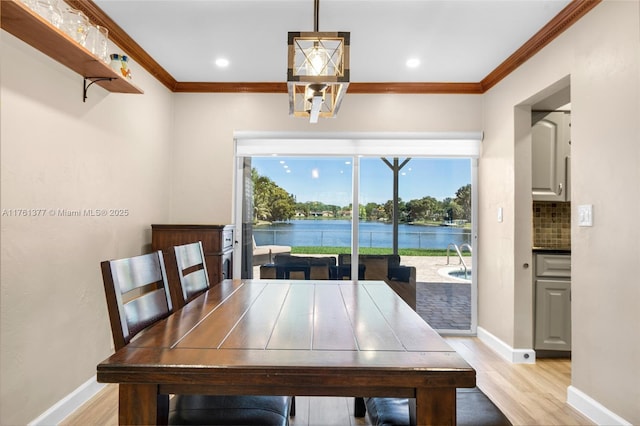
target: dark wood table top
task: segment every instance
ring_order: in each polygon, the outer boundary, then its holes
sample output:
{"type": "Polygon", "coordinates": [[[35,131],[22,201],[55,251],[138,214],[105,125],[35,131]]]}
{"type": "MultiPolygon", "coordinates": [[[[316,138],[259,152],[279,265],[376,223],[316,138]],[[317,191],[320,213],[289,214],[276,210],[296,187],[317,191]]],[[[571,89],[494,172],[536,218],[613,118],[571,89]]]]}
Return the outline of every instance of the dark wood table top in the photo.
{"type": "MultiPolygon", "coordinates": [[[[151,327],[128,345],[97,366],[98,382],[159,385],[159,393],[184,393],[188,392],[236,394],[262,393],[287,395],[388,396],[416,397],[418,389],[453,388],[475,386],[475,371],[414,311],[383,281],[361,281],[357,284],[349,281],[244,280],[225,280],[166,319],[151,327]]],[[[427,412],[418,410],[418,420],[427,412]]]]}

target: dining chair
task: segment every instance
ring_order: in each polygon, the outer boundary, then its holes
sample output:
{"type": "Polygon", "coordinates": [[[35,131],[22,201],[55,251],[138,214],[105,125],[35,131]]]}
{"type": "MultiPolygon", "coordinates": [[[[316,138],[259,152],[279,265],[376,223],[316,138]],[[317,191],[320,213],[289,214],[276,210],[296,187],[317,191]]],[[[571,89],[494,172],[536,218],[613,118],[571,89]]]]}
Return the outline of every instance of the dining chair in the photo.
{"type": "MultiPolygon", "coordinates": [[[[178,273],[185,305],[205,291],[210,287],[204,254],[201,241],[177,246],[174,246],[174,251],[178,273]]],[[[238,412],[242,406],[256,406],[268,407],[272,405],[277,406],[280,397],[265,397],[259,396],[252,397],[242,396],[221,396],[217,397],[209,396],[203,396],[200,398],[208,398],[208,404],[217,407],[225,406],[228,411],[233,406],[238,412]],[[272,398],[276,401],[271,401],[272,398]]],[[[289,414],[295,416],[295,399],[291,396],[289,414]]],[[[180,411],[183,412],[189,407],[183,403],[180,411]]],[[[230,417],[225,419],[219,419],[219,421],[230,421],[234,418],[230,417]]],[[[195,399],[189,402],[193,403],[195,399]]],[[[240,420],[246,420],[240,417],[240,420]]]]}
{"type": "Polygon", "coordinates": [[[210,285],[206,267],[204,253],[201,241],[174,247],[177,270],[181,287],[184,303],[188,303],[200,294],[209,289],[210,285]]]}
{"type": "MultiPolygon", "coordinates": [[[[140,332],[171,314],[173,309],[162,252],[158,251],[149,254],[101,262],[102,274],[113,337],[116,351],[123,348],[140,332]]],[[[291,411],[291,396],[254,396],[176,395],[169,401],[168,395],[159,395],[157,399],[159,414],[170,413],[168,418],[159,416],[159,424],[167,423],[172,425],[193,424],[240,425],[279,425],[286,426],[290,423],[288,416],[291,411]]],[[[205,276],[207,267],[203,267],[205,276]]]]}
{"type": "Polygon", "coordinates": [[[131,341],[134,336],[147,327],[168,316],[173,310],[163,258],[161,250],[149,254],[128,258],[101,262],[103,280],[115,349],[119,350],[131,341]]]}
{"type": "MultiPolygon", "coordinates": [[[[503,412],[478,388],[457,388],[456,393],[456,425],[461,426],[511,426],[512,424],[503,412]]],[[[369,414],[369,419],[372,425],[377,426],[393,425],[400,426],[412,426],[416,424],[415,417],[415,399],[401,398],[371,397],[366,399],[366,410],[369,414]]]]}

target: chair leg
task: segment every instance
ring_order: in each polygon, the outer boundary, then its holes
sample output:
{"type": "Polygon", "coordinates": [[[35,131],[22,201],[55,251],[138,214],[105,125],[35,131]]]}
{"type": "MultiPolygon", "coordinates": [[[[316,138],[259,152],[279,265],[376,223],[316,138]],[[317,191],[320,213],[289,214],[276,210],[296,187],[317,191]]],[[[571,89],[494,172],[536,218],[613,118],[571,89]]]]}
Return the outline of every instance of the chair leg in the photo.
{"type": "Polygon", "coordinates": [[[295,396],[292,396],[291,401],[290,411],[289,415],[293,417],[296,413],[295,396]]]}
{"type": "Polygon", "coordinates": [[[365,417],[366,413],[366,406],[363,397],[355,397],[354,404],[354,417],[365,417]]]}
{"type": "Polygon", "coordinates": [[[157,394],[157,425],[168,425],[169,401],[169,395],[163,394],[157,394]]]}

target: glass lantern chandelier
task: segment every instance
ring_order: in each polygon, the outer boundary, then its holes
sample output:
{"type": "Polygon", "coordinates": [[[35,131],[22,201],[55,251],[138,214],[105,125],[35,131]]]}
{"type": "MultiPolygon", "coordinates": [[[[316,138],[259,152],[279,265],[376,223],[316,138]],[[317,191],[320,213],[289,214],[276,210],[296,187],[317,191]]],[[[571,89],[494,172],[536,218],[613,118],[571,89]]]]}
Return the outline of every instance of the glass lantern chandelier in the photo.
{"type": "Polygon", "coordinates": [[[311,123],[317,123],[319,117],[334,117],[339,108],[349,83],[349,54],[350,32],[318,32],[318,20],[319,0],[314,0],[314,32],[288,32],[288,64],[287,79],[289,99],[289,114],[298,117],[308,117],[311,123]]]}

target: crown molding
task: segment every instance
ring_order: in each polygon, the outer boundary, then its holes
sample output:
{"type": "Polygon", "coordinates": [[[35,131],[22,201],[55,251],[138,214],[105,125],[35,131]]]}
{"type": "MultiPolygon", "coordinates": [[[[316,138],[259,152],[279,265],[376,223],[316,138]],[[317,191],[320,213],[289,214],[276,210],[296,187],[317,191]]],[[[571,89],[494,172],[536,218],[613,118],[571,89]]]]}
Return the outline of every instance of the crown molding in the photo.
{"type": "MultiPolygon", "coordinates": [[[[435,82],[350,82],[348,90],[349,94],[480,94],[484,93],[510,74],[601,2],[603,0],[573,0],[545,26],[480,82],[463,82],[459,83],[435,82]]],[[[68,0],[67,2],[87,15],[91,21],[109,29],[109,38],[122,49],[136,62],[170,90],[179,93],[287,93],[287,82],[178,82],[100,8],[91,0],[68,0]]]]}
{"type": "Polygon", "coordinates": [[[490,89],[533,56],[586,14],[602,1],[600,0],[573,0],[557,15],[522,46],[495,69],[480,82],[483,93],[490,89]]]}
{"type": "Polygon", "coordinates": [[[287,82],[178,82],[173,91],[183,93],[189,92],[194,93],[287,93],[287,82]]]}
{"type": "Polygon", "coordinates": [[[349,83],[348,94],[482,94],[482,89],[480,83],[457,83],[419,82],[377,82],[355,83],[349,83]]]}
{"type": "MultiPolygon", "coordinates": [[[[482,88],[480,83],[414,83],[380,82],[366,83],[349,83],[348,93],[353,94],[482,94],[482,88]]],[[[287,83],[271,82],[178,82],[172,91],[180,93],[287,93],[287,83]]]]}

